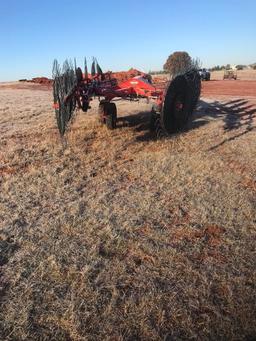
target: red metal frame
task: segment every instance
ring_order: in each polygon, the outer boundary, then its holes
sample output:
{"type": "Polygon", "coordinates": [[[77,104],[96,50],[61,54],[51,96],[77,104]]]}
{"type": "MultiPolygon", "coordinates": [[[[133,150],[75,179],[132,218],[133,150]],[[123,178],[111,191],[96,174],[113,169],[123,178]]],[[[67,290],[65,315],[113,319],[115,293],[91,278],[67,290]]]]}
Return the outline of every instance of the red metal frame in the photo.
{"type": "MultiPolygon", "coordinates": [[[[80,108],[85,107],[84,103],[87,103],[89,109],[89,102],[95,97],[104,97],[105,101],[111,101],[115,98],[128,99],[132,100],[140,98],[147,98],[153,100],[160,108],[162,104],[164,96],[164,92],[162,89],[158,89],[150,83],[147,77],[143,75],[131,78],[125,81],[118,84],[117,80],[111,77],[111,72],[106,72],[108,73],[97,74],[93,76],[84,77],[78,81],[77,85],[74,88],[71,93],[66,96],[65,101],[66,103],[71,97],[75,97],[77,105],[80,108]]],[[[54,103],[54,108],[58,110],[58,103],[54,103]]]]}

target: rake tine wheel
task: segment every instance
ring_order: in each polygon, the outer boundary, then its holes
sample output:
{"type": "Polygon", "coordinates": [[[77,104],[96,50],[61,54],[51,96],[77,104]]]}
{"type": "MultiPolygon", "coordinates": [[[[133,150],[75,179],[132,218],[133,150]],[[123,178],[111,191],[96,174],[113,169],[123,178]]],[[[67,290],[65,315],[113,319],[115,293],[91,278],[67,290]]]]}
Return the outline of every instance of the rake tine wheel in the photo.
{"type": "Polygon", "coordinates": [[[179,132],[183,130],[187,127],[192,115],[194,109],[200,96],[201,86],[201,82],[200,77],[197,70],[191,70],[181,75],[179,75],[174,78],[167,89],[164,101],[162,110],[160,114],[160,119],[162,128],[166,133],[167,135],[179,132]]]}
{"type": "Polygon", "coordinates": [[[97,74],[101,74],[100,75],[103,73],[101,68],[99,64],[98,63],[97,59],[95,59],[96,64],[96,68],[97,74]]]}
{"type": "Polygon", "coordinates": [[[95,76],[96,72],[95,67],[95,60],[93,57],[93,60],[91,68],[91,75],[94,76],[95,76]]]}
{"type": "Polygon", "coordinates": [[[76,70],[77,69],[76,62],[76,58],[74,58],[74,69],[76,70]]]}
{"type": "Polygon", "coordinates": [[[67,125],[70,120],[75,109],[76,102],[75,97],[71,95],[76,85],[76,75],[71,61],[66,60],[63,64],[62,70],[61,71],[60,66],[57,61],[58,60],[54,60],[53,69],[53,92],[55,107],[55,111],[57,122],[58,128],[61,136],[63,136],[65,132],[67,125]]]}
{"type": "Polygon", "coordinates": [[[63,118],[62,110],[64,101],[63,90],[61,79],[61,74],[60,67],[56,59],[55,58],[53,65],[53,92],[55,108],[55,111],[58,129],[62,137],[64,135],[65,129],[63,118]]]}
{"type": "Polygon", "coordinates": [[[87,81],[88,78],[88,74],[87,61],[85,56],[84,61],[84,70],[85,78],[87,81]]]}
{"type": "Polygon", "coordinates": [[[96,63],[96,68],[98,76],[99,75],[101,75],[101,79],[104,80],[105,79],[104,74],[97,60],[98,59],[95,59],[96,63]]]}

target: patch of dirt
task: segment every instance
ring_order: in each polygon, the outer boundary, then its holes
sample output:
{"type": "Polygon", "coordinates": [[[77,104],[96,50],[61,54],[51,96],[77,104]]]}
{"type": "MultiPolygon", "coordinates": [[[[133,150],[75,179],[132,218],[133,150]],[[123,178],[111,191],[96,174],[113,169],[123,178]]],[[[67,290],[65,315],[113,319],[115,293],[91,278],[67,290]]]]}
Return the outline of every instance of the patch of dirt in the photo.
{"type": "Polygon", "coordinates": [[[215,80],[217,81],[211,80],[213,81],[206,81],[202,82],[202,96],[205,97],[212,97],[216,98],[216,96],[230,96],[237,96],[241,97],[244,96],[248,96],[255,97],[256,89],[256,81],[234,80],[215,80]]]}

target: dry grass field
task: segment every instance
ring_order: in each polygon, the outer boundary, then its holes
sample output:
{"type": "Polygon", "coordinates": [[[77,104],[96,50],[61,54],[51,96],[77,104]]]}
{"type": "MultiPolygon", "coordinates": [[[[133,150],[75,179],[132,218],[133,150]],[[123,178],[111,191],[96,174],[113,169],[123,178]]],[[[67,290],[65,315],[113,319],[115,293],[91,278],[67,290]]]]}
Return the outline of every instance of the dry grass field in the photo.
{"type": "Polygon", "coordinates": [[[256,339],[255,243],[256,209],[256,96],[243,90],[244,83],[240,83],[242,95],[212,93],[211,82],[203,82],[203,93],[190,130],[173,138],[157,141],[149,131],[149,104],[143,103],[117,102],[119,113],[118,129],[111,131],[98,125],[96,115],[97,101],[88,115],[79,111],[64,142],[59,139],[52,107],[52,95],[49,89],[34,84],[0,84],[0,335],[0,340],[41,340],[244,340],[251,341],[256,339]]]}

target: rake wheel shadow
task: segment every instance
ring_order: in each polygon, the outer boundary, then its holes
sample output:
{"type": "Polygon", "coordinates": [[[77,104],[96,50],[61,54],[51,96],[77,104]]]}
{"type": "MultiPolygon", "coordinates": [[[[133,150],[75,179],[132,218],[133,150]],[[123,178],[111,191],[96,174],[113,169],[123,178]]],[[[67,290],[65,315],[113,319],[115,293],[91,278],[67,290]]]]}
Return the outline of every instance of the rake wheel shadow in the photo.
{"type": "Polygon", "coordinates": [[[210,104],[206,102],[201,100],[198,104],[197,109],[194,114],[194,118],[190,125],[189,129],[195,129],[205,125],[209,123],[214,120],[222,120],[224,124],[223,129],[223,134],[240,130],[237,134],[231,137],[227,137],[220,143],[215,145],[208,149],[208,151],[213,150],[226,143],[227,142],[234,140],[250,132],[256,128],[256,123],[253,121],[256,117],[256,110],[255,106],[250,104],[247,100],[242,98],[234,100],[223,103],[216,101],[210,104]],[[241,128],[243,131],[241,132],[241,128]]]}

